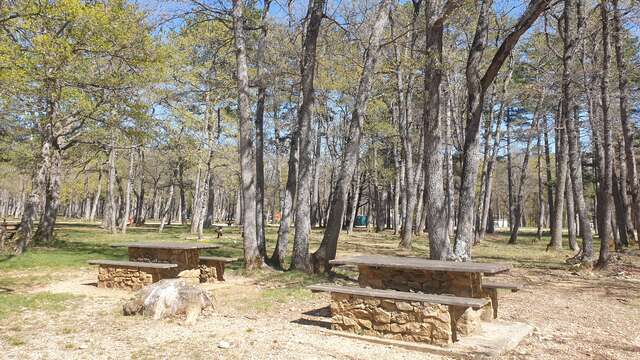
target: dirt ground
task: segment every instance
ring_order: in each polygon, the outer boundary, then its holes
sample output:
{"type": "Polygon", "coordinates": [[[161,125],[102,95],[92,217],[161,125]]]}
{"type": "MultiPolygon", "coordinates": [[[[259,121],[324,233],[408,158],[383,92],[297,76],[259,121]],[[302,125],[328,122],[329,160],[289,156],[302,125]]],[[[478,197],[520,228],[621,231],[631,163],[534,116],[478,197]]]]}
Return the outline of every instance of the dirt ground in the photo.
{"type": "MultiPolygon", "coordinates": [[[[67,302],[63,311],[26,310],[0,322],[0,357],[7,359],[86,359],[93,358],[116,359],[332,359],[439,359],[443,357],[396,347],[376,344],[328,334],[324,331],[324,323],[315,321],[318,315],[326,317],[327,294],[311,294],[307,290],[293,289],[293,296],[287,292],[279,292],[275,283],[231,273],[226,281],[204,286],[215,297],[216,309],[200,317],[196,324],[187,325],[180,319],[157,321],[141,317],[125,317],[121,315],[122,303],[131,295],[125,292],[97,288],[92,284],[95,280],[95,269],[84,269],[65,274],[65,281],[27,290],[33,292],[71,293],[79,296],[67,302]],[[10,339],[21,339],[18,344],[10,339]]],[[[499,314],[501,319],[525,322],[535,326],[534,333],[502,359],[639,359],[640,352],[640,268],[619,264],[604,273],[574,272],[565,270],[515,269],[507,276],[526,284],[526,288],[516,293],[501,292],[499,314]]]]}

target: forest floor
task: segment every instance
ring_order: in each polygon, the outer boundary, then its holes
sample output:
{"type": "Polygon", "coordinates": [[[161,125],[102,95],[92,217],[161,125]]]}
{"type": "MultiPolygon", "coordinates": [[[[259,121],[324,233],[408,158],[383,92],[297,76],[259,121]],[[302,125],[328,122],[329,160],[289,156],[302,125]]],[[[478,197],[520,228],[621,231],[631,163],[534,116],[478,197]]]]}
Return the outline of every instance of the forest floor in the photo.
{"type": "MultiPolygon", "coordinates": [[[[126,249],[114,249],[108,245],[117,241],[194,240],[182,227],[172,226],[163,234],[157,234],[156,226],[132,227],[128,234],[109,235],[95,225],[69,222],[58,225],[58,243],[49,248],[36,248],[21,257],[0,256],[0,350],[0,357],[9,359],[48,358],[82,359],[91,358],[297,359],[388,359],[441,358],[434,355],[327,334],[323,323],[312,320],[327,315],[328,295],[313,294],[304,288],[308,283],[327,282],[326,278],[294,272],[262,271],[244,274],[239,263],[233,263],[226,275],[227,281],[203,285],[215,298],[215,309],[203,315],[195,324],[187,325],[180,319],[156,321],[141,317],[125,317],[121,315],[122,303],[132,295],[123,291],[95,288],[96,269],[86,264],[87,259],[126,259],[126,249]]],[[[500,319],[530,323],[535,332],[502,359],[636,359],[640,349],[640,252],[637,247],[622,254],[615,254],[609,270],[596,272],[574,271],[563,261],[571,255],[571,251],[545,252],[547,238],[535,243],[532,236],[522,236],[518,245],[506,245],[507,234],[495,234],[473,249],[474,261],[511,263],[515,267],[508,276],[528,286],[519,292],[501,294],[500,319]]],[[[415,239],[413,252],[396,251],[397,239],[391,232],[375,233],[358,232],[340,237],[339,256],[367,253],[425,256],[428,252],[424,235],[415,239]]],[[[242,244],[237,228],[226,228],[221,240],[207,232],[207,241],[224,245],[210,253],[226,256],[242,256],[242,244]]],[[[356,273],[341,269],[336,281],[355,279],[356,273]]],[[[321,238],[322,230],[313,230],[312,250],[321,238]]],[[[276,229],[269,227],[267,237],[270,244],[275,243],[276,229]]]]}

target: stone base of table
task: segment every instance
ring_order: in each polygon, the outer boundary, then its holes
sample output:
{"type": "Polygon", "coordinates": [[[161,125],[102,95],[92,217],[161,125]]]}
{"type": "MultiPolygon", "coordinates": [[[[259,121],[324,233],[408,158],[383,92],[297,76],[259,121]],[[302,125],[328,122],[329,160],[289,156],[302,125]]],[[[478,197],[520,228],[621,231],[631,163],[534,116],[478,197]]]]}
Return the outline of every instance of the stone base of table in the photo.
{"type": "Polygon", "coordinates": [[[217,272],[216,267],[215,265],[201,264],[199,266],[200,275],[199,278],[200,283],[208,283],[215,282],[217,279],[217,272]]]}
{"type": "Polygon", "coordinates": [[[114,288],[128,290],[138,290],[154,282],[159,281],[160,277],[160,271],[157,269],[149,269],[147,270],[134,267],[112,266],[106,265],[100,265],[98,273],[98,288],[114,288]]]}
{"type": "Polygon", "coordinates": [[[331,297],[332,328],[357,334],[378,336],[392,339],[442,345],[446,345],[452,342],[454,338],[450,313],[447,305],[435,304],[420,302],[409,302],[333,293],[331,297]]]}

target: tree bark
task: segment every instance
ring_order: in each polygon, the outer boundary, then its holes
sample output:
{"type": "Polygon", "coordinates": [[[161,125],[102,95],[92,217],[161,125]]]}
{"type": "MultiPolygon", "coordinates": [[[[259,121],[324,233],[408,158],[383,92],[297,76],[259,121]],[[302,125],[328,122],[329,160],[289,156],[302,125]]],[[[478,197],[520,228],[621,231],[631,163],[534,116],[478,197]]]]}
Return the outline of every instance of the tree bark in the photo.
{"type": "Polygon", "coordinates": [[[425,159],[425,190],[428,200],[425,205],[427,216],[427,223],[430,259],[443,260],[449,257],[451,250],[449,238],[449,203],[444,190],[443,175],[443,149],[444,143],[442,137],[449,124],[444,122],[440,115],[441,103],[441,95],[440,90],[443,72],[443,44],[444,22],[453,2],[449,0],[443,9],[439,9],[436,1],[428,0],[425,5],[425,18],[427,26],[425,34],[425,52],[433,55],[426,57],[424,65],[424,86],[425,98],[423,106],[423,118],[425,133],[424,149],[425,159]]]}
{"type": "Polygon", "coordinates": [[[289,227],[292,219],[292,212],[295,198],[297,183],[298,151],[298,136],[297,129],[294,129],[290,135],[290,144],[288,164],[288,174],[282,201],[281,217],[279,226],[276,246],[270,260],[271,265],[279,269],[284,269],[284,261],[286,256],[288,245],[288,239],[289,227]]]}
{"type": "Polygon", "coordinates": [[[130,216],[131,202],[131,195],[133,182],[134,170],[134,152],[133,148],[130,150],[129,169],[127,180],[127,184],[125,196],[125,207],[124,220],[121,225],[121,231],[123,234],[126,233],[128,222],[130,216]]]}
{"type": "Polygon", "coordinates": [[[600,201],[603,228],[599,233],[601,242],[599,257],[597,263],[597,267],[604,268],[608,267],[609,255],[609,240],[611,232],[612,178],[613,166],[612,130],[609,115],[609,65],[610,61],[609,30],[609,9],[608,0],[602,0],[600,8],[602,27],[602,46],[603,52],[601,72],[601,82],[600,86],[602,113],[604,164],[602,164],[604,177],[601,182],[601,186],[600,191],[603,195],[600,201]]]}
{"type": "MultiPolygon", "coordinates": [[[[32,180],[32,189],[24,204],[24,209],[22,212],[20,225],[15,236],[16,251],[16,255],[22,254],[31,246],[33,238],[33,223],[36,218],[39,205],[46,186],[47,168],[48,165],[46,161],[41,161],[39,168],[32,180]]],[[[41,155],[42,159],[47,159],[51,149],[51,144],[45,136],[41,149],[41,155]]]]}
{"type": "Polygon", "coordinates": [[[162,233],[170,215],[174,193],[174,183],[173,179],[177,177],[178,170],[174,169],[173,173],[173,177],[170,181],[169,193],[167,199],[166,203],[161,213],[161,220],[159,228],[159,233],[162,233]]]}
{"type": "Polygon", "coordinates": [[[136,206],[135,219],[134,221],[136,225],[144,225],[146,218],[146,213],[144,204],[145,198],[145,172],[144,166],[145,158],[144,153],[144,149],[141,145],[138,152],[139,156],[139,160],[138,164],[140,168],[139,177],[140,175],[139,193],[136,202],[136,206]]]}
{"type": "Polygon", "coordinates": [[[245,43],[243,7],[243,0],[233,0],[233,26],[236,60],[236,76],[238,91],[239,135],[239,143],[241,170],[241,183],[243,194],[243,235],[245,268],[249,270],[262,267],[262,257],[259,250],[256,235],[256,176],[254,146],[253,142],[254,134],[253,124],[250,118],[249,91],[249,86],[245,43]]]}
{"type": "Polygon", "coordinates": [[[307,24],[303,47],[303,54],[301,65],[302,102],[298,112],[298,128],[300,145],[299,154],[298,182],[296,190],[295,217],[294,222],[295,230],[291,268],[306,271],[310,271],[309,244],[309,237],[311,228],[310,217],[310,204],[312,165],[312,152],[313,148],[312,135],[312,107],[315,99],[314,86],[314,80],[316,64],[316,46],[324,11],[325,0],[312,0],[308,13],[309,23],[307,24]]]}

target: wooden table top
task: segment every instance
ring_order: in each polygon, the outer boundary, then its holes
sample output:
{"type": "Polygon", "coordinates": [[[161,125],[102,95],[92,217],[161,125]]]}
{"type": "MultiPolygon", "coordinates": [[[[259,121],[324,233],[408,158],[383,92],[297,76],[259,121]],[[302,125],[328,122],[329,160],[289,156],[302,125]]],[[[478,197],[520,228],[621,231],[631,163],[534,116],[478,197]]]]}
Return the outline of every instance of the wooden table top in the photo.
{"type": "Polygon", "coordinates": [[[110,245],[113,247],[141,248],[160,249],[185,250],[200,249],[213,249],[221,247],[217,244],[211,244],[188,242],[181,243],[163,242],[134,242],[130,243],[118,243],[110,245]]]}
{"type": "Polygon", "coordinates": [[[368,255],[364,256],[358,256],[341,259],[331,260],[329,264],[336,265],[359,265],[375,267],[382,267],[412,270],[421,270],[451,272],[460,272],[481,273],[494,274],[509,271],[511,266],[507,264],[489,263],[465,262],[442,261],[407,257],[384,256],[376,255],[368,255]]]}

